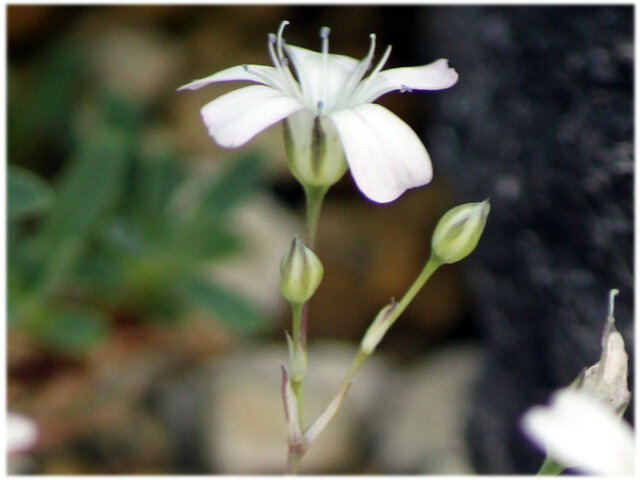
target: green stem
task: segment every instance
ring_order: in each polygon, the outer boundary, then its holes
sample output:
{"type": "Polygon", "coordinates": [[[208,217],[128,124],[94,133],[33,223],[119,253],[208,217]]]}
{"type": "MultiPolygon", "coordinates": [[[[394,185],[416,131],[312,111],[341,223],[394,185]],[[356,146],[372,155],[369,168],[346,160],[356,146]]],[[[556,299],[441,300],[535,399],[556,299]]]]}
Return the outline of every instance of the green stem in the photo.
{"type": "Polygon", "coordinates": [[[285,473],[289,475],[297,475],[298,473],[299,467],[302,459],[303,453],[299,452],[295,447],[290,446],[288,452],[286,469],[285,473]]]}
{"type": "Polygon", "coordinates": [[[297,348],[297,341],[300,335],[301,324],[302,316],[303,304],[291,303],[292,311],[292,338],[294,341],[294,348],[297,348]]]}
{"type": "MultiPolygon", "coordinates": [[[[301,341],[300,337],[302,314],[304,308],[303,304],[292,304],[292,320],[293,358],[297,358],[299,342],[301,341]]],[[[301,431],[303,427],[302,413],[303,401],[303,387],[304,379],[292,379],[291,380],[291,387],[297,400],[298,421],[301,431]]]]}
{"type": "Polygon", "coordinates": [[[348,388],[356,374],[371,354],[364,353],[360,348],[353,360],[351,365],[348,371],[343,379],[337,392],[335,396],[341,395],[348,388]]]}
{"type": "MultiPolygon", "coordinates": [[[[328,190],[327,186],[304,186],[306,202],[307,247],[313,249],[314,247],[318,224],[324,198],[328,190]]],[[[294,356],[297,352],[298,346],[298,341],[306,350],[306,338],[308,307],[308,301],[304,304],[298,305],[292,305],[293,321],[293,326],[294,356]]],[[[304,378],[297,380],[292,379],[291,385],[297,400],[298,410],[298,419],[301,430],[303,426],[302,416],[303,406],[303,392],[304,378]]]]}
{"type": "MultiPolygon", "coordinates": [[[[307,248],[314,249],[317,230],[323,201],[329,187],[321,186],[322,187],[304,185],[306,201],[306,212],[307,248]]],[[[306,341],[308,302],[304,304],[292,305],[293,328],[292,326],[293,339],[294,359],[299,345],[306,350],[306,341]]],[[[286,472],[288,474],[297,474],[302,458],[307,450],[302,445],[289,445],[286,472]]],[[[304,377],[300,379],[291,379],[291,387],[296,398],[298,414],[298,423],[302,432],[303,430],[303,421],[302,417],[303,407],[303,395],[304,377]]]]}
{"type": "Polygon", "coordinates": [[[403,312],[416,295],[433,274],[442,264],[435,256],[432,255],[414,282],[410,287],[402,298],[396,305],[395,309],[392,311],[387,320],[388,328],[392,325],[403,312]]]}
{"type": "Polygon", "coordinates": [[[558,464],[554,461],[548,456],[547,456],[544,461],[542,465],[536,475],[539,476],[545,475],[548,476],[556,476],[565,470],[565,467],[558,464]]]}
{"type": "MultiPolygon", "coordinates": [[[[433,255],[426,264],[414,282],[410,287],[402,298],[396,305],[395,309],[390,314],[387,320],[387,330],[399,317],[424,285],[441,264],[433,255]]],[[[338,390],[337,395],[340,395],[348,386],[357,372],[371,354],[368,354],[360,349],[354,358],[350,368],[344,378],[338,390]]]]}
{"type": "MultiPolygon", "coordinates": [[[[357,373],[374,351],[367,352],[359,348],[355,356],[349,369],[345,375],[332,400],[327,408],[317,421],[322,417],[322,422],[311,426],[307,431],[313,430],[312,438],[309,439],[309,442],[313,441],[335,415],[340,407],[344,396],[357,373]],[[337,405],[336,409],[331,409],[331,404],[337,405]]],[[[431,257],[416,279],[399,302],[386,320],[386,327],[385,332],[397,319],[406,308],[426,282],[442,263],[431,257]]]]}
{"type": "Polygon", "coordinates": [[[319,186],[305,185],[304,188],[306,200],[306,216],[307,238],[307,247],[313,249],[314,249],[315,242],[318,224],[324,198],[328,190],[328,186],[319,186]]]}

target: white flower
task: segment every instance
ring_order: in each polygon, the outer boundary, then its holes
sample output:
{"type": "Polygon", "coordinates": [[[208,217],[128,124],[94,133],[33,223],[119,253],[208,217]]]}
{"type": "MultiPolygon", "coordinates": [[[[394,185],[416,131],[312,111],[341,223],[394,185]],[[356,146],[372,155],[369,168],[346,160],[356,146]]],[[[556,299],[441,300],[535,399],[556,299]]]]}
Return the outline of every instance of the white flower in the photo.
{"type": "Polygon", "coordinates": [[[548,455],[558,463],[568,468],[575,468],[587,473],[607,475],[633,475],[635,467],[635,450],[634,435],[631,427],[602,402],[583,391],[568,388],[558,391],[552,398],[550,406],[536,406],[527,411],[522,420],[522,428],[529,438],[540,447],[546,449],[548,455]]]}
{"type": "Polygon", "coordinates": [[[371,42],[368,54],[361,62],[348,56],[328,53],[329,28],[325,27],[321,30],[322,52],[315,52],[299,47],[285,44],[282,33],[288,22],[283,21],[277,35],[270,33],[268,45],[273,66],[243,65],[232,67],[185,85],[179,90],[194,90],[213,83],[233,81],[247,81],[259,84],[241,88],[226,94],[205,105],[200,112],[210,134],[217,143],[226,148],[240,147],[267,128],[299,112],[308,125],[314,117],[328,118],[336,136],[339,140],[357,186],[369,199],[382,203],[393,201],[409,188],[427,184],[432,179],[432,169],[429,155],[419,138],[408,125],[387,109],[372,102],[390,91],[437,90],[452,87],[459,77],[444,58],[430,64],[417,67],[397,68],[381,71],[390,54],[390,46],[370,75],[364,78],[372,63],[375,47],[375,34],[370,34],[371,42]],[[296,78],[289,68],[290,61],[293,66],[296,78]]]}
{"type": "Polygon", "coordinates": [[[7,448],[9,454],[15,454],[30,449],[36,444],[38,437],[38,428],[34,421],[24,415],[11,412],[7,414],[7,426],[6,430],[7,448]]]}

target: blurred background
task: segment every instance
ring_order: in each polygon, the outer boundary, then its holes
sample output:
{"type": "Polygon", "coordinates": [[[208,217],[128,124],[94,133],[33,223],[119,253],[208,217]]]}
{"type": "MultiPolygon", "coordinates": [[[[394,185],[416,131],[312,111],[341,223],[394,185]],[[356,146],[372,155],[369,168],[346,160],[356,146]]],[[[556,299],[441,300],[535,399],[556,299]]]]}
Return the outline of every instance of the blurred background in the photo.
{"type": "Polygon", "coordinates": [[[37,446],[27,454],[9,457],[12,472],[43,474],[282,473],[286,456],[286,430],[279,389],[279,362],[287,360],[283,330],[290,328],[290,312],[279,292],[279,263],[294,234],[303,234],[304,194],[287,169],[280,127],[271,128],[240,150],[222,150],[208,136],[198,109],[239,84],[214,85],[195,92],[175,92],[179,85],[241,63],[268,64],[267,37],[284,18],[291,22],[284,35],[289,43],[319,50],[321,25],[331,26],[330,51],[363,58],[369,46],[368,33],[377,33],[379,54],[388,43],[394,45],[387,67],[422,65],[444,56],[461,75],[458,85],[438,93],[389,94],[379,100],[415,128],[431,153],[435,175],[430,186],[408,192],[391,205],[374,205],[359,194],[349,174],[329,191],[320,221],[317,250],[326,270],[323,282],[310,304],[309,367],[305,416],[308,424],[331,398],[367,325],[390,297],[400,298],[428,258],[431,232],[441,214],[453,205],[492,197],[492,212],[478,250],[461,264],[443,267],[421,292],[360,373],[340,413],[303,460],[303,473],[440,474],[536,472],[542,458],[516,428],[520,414],[598,360],[609,288],[621,288],[615,314],[633,362],[633,158],[633,11],[631,7],[306,7],[265,5],[196,7],[152,6],[8,6],[8,211],[8,409],[34,418],[41,430],[37,446]]]}

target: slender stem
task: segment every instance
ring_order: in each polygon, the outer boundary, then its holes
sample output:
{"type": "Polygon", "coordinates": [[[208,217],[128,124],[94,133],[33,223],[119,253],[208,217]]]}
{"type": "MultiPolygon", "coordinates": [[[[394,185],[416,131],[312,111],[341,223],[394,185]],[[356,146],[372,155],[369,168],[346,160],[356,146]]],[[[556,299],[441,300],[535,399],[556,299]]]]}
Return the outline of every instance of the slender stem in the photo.
{"type": "Polygon", "coordinates": [[[304,348],[306,348],[307,324],[308,312],[308,302],[305,302],[302,308],[300,327],[299,337],[300,341],[304,348]]]}
{"type": "Polygon", "coordinates": [[[356,374],[367,359],[371,355],[366,353],[359,349],[353,360],[351,365],[348,371],[342,381],[338,389],[334,398],[341,394],[348,388],[356,374]]]}
{"type": "Polygon", "coordinates": [[[324,198],[328,190],[328,186],[319,186],[305,185],[304,187],[306,199],[306,216],[307,238],[307,244],[308,248],[314,249],[315,242],[318,224],[324,198]]]}
{"type": "MultiPolygon", "coordinates": [[[[304,186],[306,201],[307,248],[314,249],[317,230],[320,215],[324,198],[329,187],[304,186]]],[[[293,326],[292,330],[293,339],[294,359],[299,346],[306,350],[306,343],[308,308],[308,301],[301,305],[292,305],[293,326]]],[[[288,450],[286,474],[297,474],[302,458],[306,452],[305,445],[290,445],[288,450]]],[[[297,420],[301,430],[303,430],[302,414],[303,410],[303,395],[304,377],[299,379],[291,379],[291,386],[297,401],[298,418],[297,420]]]]}
{"type": "Polygon", "coordinates": [[[390,314],[387,321],[388,328],[392,325],[403,312],[409,304],[435,271],[436,271],[442,263],[433,256],[431,256],[414,282],[410,287],[402,298],[396,305],[395,309],[390,314]]]}
{"type": "MultiPolygon", "coordinates": [[[[298,354],[298,350],[301,340],[301,328],[302,312],[307,309],[301,304],[292,304],[292,318],[293,346],[292,344],[293,353],[292,358],[297,358],[298,354]]],[[[302,413],[303,401],[303,385],[304,379],[297,379],[291,378],[291,387],[296,397],[297,401],[298,418],[297,420],[301,431],[303,427],[302,413]]]]}
{"type": "MultiPolygon", "coordinates": [[[[416,279],[399,302],[397,303],[395,308],[389,316],[387,320],[388,329],[397,319],[403,312],[409,304],[426,282],[442,263],[431,257],[416,279]]],[[[342,381],[334,398],[340,395],[346,390],[358,371],[371,354],[369,354],[359,349],[352,362],[351,366],[342,381]]]]}
{"type": "Polygon", "coordinates": [[[295,446],[290,445],[288,450],[286,470],[285,473],[289,475],[297,475],[301,461],[302,457],[305,453],[301,453],[295,446]]]}
{"type": "Polygon", "coordinates": [[[300,336],[301,326],[301,321],[303,306],[302,304],[293,303],[291,304],[292,310],[292,338],[294,341],[294,348],[297,348],[297,341],[300,336]]]}
{"type": "MultiPolygon", "coordinates": [[[[309,444],[321,433],[329,422],[335,415],[341,406],[342,400],[348,389],[356,374],[373,352],[366,352],[359,348],[355,356],[349,369],[345,375],[332,400],[326,410],[309,428],[306,433],[309,444]],[[335,408],[331,407],[335,404],[335,408]]],[[[431,257],[416,279],[396,306],[387,319],[385,333],[403,312],[422,287],[441,264],[441,262],[431,257]]]]}
{"type": "MultiPolygon", "coordinates": [[[[307,242],[307,246],[313,250],[322,204],[328,187],[305,186],[306,204],[307,242]]],[[[308,301],[301,305],[292,305],[293,325],[292,331],[293,335],[293,339],[294,359],[299,345],[306,350],[307,316],[308,318],[308,301]]],[[[301,431],[303,428],[303,397],[304,377],[299,379],[291,379],[291,386],[297,400],[298,412],[298,420],[301,431]]],[[[299,454],[298,465],[303,454],[299,454]]]]}

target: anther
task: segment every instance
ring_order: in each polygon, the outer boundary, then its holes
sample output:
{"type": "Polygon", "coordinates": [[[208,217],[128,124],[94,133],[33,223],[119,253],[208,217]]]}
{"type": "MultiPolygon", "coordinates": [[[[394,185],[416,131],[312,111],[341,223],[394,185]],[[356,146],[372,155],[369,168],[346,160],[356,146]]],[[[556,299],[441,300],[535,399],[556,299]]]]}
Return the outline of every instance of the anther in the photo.
{"type": "Polygon", "coordinates": [[[328,37],[330,33],[330,28],[326,26],[322,26],[320,30],[320,37],[323,39],[329,38],[328,37]]]}
{"type": "Polygon", "coordinates": [[[400,88],[401,93],[412,93],[412,89],[403,84],[401,84],[401,90],[400,88]]]}
{"type": "Polygon", "coordinates": [[[269,33],[268,36],[268,41],[270,44],[274,44],[277,42],[277,38],[276,34],[272,33],[269,33]]]}
{"type": "Polygon", "coordinates": [[[318,112],[322,112],[324,106],[324,102],[323,101],[319,101],[318,100],[317,105],[318,112]]]}
{"type": "Polygon", "coordinates": [[[246,71],[244,72],[248,72],[249,70],[249,68],[247,64],[242,64],[242,68],[246,71]]]}

